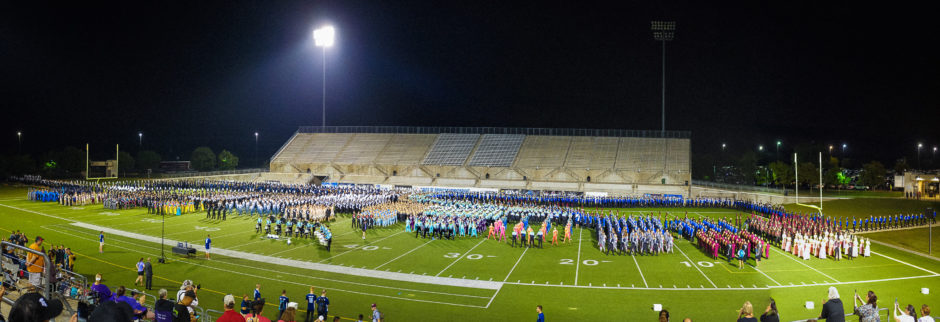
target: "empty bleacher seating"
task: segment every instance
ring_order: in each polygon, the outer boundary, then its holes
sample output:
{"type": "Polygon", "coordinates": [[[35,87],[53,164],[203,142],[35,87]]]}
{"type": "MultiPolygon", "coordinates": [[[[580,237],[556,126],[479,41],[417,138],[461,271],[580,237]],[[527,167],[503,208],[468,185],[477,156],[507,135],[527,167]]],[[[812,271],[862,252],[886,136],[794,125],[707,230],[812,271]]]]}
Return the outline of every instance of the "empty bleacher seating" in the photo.
{"type": "Polygon", "coordinates": [[[470,160],[468,165],[473,166],[496,167],[509,167],[513,163],[525,137],[524,135],[483,134],[479,145],[470,160]]]}

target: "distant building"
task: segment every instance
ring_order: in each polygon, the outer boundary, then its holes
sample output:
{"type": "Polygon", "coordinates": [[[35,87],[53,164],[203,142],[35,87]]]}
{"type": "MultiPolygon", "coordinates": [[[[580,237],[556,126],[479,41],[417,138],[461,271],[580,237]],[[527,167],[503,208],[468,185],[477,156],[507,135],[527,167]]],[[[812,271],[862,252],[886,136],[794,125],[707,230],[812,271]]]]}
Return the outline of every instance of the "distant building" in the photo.
{"type": "Polygon", "coordinates": [[[932,173],[908,171],[901,175],[895,175],[895,187],[903,187],[905,193],[905,197],[910,198],[936,198],[940,197],[940,177],[936,172],[932,173]]]}

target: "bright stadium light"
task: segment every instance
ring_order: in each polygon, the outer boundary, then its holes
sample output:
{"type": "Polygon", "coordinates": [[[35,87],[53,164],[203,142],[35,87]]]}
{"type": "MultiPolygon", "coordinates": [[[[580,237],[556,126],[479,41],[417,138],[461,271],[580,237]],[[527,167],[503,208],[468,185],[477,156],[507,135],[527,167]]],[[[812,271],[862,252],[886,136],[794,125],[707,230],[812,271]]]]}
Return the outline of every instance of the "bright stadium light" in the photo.
{"type": "Polygon", "coordinates": [[[764,148],[763,145],[759,145],[758,149],[760,150],[758,151],[763,151],[764,148]]]}
{"type": "Polygon", "coordinates": [[[138,132],[139,142],[139,147],[142,146],[142,134],[143,136],[142,132],[138,132]]]}
{"type": "Polygon", "coordinates": [[[722,150],[725,150],[726,146],[726,143],[723,143],[721,144],[722,150]]]}
{"type": "Polygon", "coordinates": [[[21,141],[22,133],[21,131],[17,131],[18,147],[18,153],[21,153],[21,141]]]}
{"type": "Polygon", "coordinates": [[[322,102],[322,126],[325,127],[325,114],[326,80],[326,49],[333,46],[335,39],[335,29],[331,26],[328,25],[314,30],[313,35],[316,46],[323,48],[322,56],[323,62],[323,82],[322,86],[323,91],[322,102]]]}
{"type": "Polygon", "coordinates": [[[314,30],[313,36],[317,47],[329,47],[333,46],[335,38],[335,29],[331,26],[325,26],[314,30]]]}

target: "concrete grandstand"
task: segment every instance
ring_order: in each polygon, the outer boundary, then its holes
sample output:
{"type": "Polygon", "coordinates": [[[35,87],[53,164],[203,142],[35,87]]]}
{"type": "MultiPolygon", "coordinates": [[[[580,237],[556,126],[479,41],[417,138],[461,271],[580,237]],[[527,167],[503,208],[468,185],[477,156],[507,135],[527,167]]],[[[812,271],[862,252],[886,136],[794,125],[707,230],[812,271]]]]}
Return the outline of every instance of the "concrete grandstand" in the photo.
{"type": "Polygon", "coordinates": [[[282,177],[289,181],[330,182],[400,186],[594,192],[622,195],[630,194],[659,193],[689,195],[691,179],[690,160],[690,133],[682,131],[649,131],[574,129],[461,127],[301,127],[271,159],[270,173],[264,174],[265,179],[277,180],[282,177]]]}

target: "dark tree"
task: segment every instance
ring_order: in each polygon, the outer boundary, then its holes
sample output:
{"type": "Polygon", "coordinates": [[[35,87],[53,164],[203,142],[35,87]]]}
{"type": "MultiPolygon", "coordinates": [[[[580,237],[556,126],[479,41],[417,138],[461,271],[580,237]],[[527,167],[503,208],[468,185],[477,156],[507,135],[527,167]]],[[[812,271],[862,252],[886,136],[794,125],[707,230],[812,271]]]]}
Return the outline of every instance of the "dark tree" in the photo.
{"type": "Polygon", "coordinates": [[[195,149],[192,154],[190,160],[193,168],[198,171],[209,171],[214,169],[216,165],[216,156],[214,152],[208,147],[203,146],[195,149]]]}

